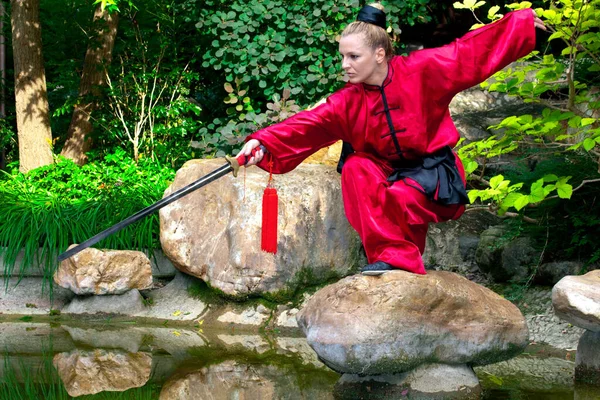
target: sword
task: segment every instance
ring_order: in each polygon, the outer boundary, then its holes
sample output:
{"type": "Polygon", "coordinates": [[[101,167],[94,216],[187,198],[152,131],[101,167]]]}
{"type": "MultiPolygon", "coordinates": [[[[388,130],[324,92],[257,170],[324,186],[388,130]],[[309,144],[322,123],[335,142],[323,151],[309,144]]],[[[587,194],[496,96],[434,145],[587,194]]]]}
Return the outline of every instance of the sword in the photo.
{"type": "Polygon", "coordinates": [[[87,248],[97,243],[110,235],[139,220],[192,192],[210,183],[231,172],[236,177],[240,166],[244,166],[257,151],[262,149],[265,154],[267,152],[265,147],[261,145],[252,150],[251,156],[239,155],[236,158],[232,157],[226,157],[227,163],[215,170],[153,204],[143,209],[123,220],[59,255],[57,260],[61,262],[87,248]]]}

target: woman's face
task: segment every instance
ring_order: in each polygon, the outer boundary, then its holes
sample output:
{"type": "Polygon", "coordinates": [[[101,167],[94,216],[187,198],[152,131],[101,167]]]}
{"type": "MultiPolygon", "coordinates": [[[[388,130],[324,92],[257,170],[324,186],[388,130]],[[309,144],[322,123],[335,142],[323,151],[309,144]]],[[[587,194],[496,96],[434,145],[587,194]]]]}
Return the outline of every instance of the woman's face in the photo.
{"type": "Polygon", "coordinates": [[[339,44],[339,51],[342,57],[342,67],[348,77],[349,83],[365,83],[375,85],[381,85],[387,74],[387,67],[383,72],[382,67],[385,60],[385,51],[381,48],[374,50],[367,45],[362,34],[351,34],[341,38],[339,44]]]}

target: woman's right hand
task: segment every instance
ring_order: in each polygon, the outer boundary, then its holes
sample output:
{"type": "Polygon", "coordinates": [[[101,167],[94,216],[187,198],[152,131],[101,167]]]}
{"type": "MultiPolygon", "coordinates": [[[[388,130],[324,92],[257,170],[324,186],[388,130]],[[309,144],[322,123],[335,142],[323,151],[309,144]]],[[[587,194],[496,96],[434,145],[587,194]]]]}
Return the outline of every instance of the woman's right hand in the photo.
{"type": "MultiPolygon", "coordinates": [[[[252,139],[247,142],[236,156],[237,157],[242,154],[246,156],[251,156],[252,150],[256,148],[262,144],[257,139],[252,139]]],[[[264,152],[260,147],[248,161],[244,166],[247,167],[252,165],[256,165],[258,163],[264,158],[264,152]]]]}

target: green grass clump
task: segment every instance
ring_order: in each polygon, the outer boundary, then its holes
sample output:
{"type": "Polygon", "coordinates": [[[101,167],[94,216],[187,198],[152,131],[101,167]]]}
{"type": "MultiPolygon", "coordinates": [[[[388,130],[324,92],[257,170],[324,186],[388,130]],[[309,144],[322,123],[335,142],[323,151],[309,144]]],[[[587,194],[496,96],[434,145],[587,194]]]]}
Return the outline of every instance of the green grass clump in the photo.
{"type": "MultiPolygon", "coordinates": [[[[104,161],[86,165],[81,167],[66,159],[62,158],[52,165],[41,167],[24,174],[14,171],[0,175],[0,257],[4,259],[4,276],[6,285],[11,274],[18,268],[18,275],[23,278],[30,268],[41,268],[44,274],[44,287],[52,288],[51,281],[57,266],[56,257],[73,243],[80,243],[162,198],[164,191],[174,176],[174,170],[145,161],[137,164],[121,150],[105,157],[104,161]],[[22,260],[17,261],[22,251],[22,260]]],[[[128,227],[98,243],[97,248],[152,250],[159,247],[159,223],[158,214],[154,214],[128,227]]]]}

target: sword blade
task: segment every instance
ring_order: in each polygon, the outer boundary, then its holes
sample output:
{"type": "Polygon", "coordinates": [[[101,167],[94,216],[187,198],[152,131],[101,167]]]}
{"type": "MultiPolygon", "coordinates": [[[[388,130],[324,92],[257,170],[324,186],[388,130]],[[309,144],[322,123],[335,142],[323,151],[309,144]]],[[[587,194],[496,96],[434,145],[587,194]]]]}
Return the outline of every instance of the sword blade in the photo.
{"type": "Polygon", "coordinates": [[[228,163],[204,176],[190,184],[176,191],[168,196],[149,206],[143,209],[92,237],[72,248],[64,252],[58,256],[58,261],[61,262],[87,248],[95,244],[114,233],[158,210],[188,194],[204,186],[233,171],[233,167],[228,163]]]}

